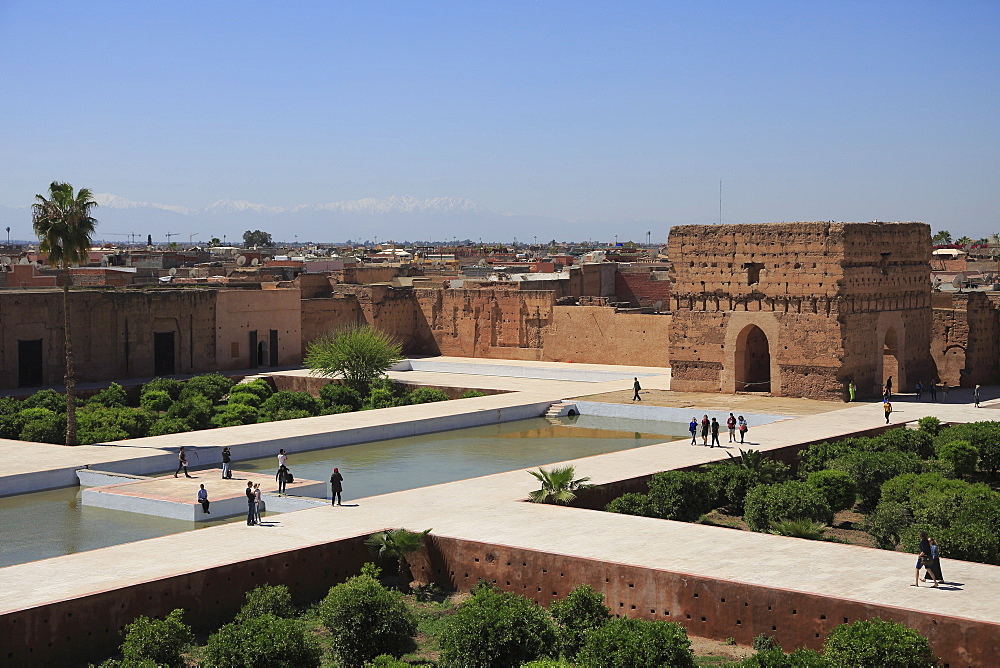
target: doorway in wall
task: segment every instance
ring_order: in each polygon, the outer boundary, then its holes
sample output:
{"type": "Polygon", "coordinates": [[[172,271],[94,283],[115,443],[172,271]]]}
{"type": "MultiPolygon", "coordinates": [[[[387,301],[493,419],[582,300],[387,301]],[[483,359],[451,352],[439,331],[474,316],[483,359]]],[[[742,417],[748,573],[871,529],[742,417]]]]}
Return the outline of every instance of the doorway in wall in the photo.
{"type": "Polygon", "coordinates": [[[176,374],[175,355],[175,334],[172,330],[171,332],[154,332],[154,375],[158,377],[172,375],[176,374]]]}
{"type": "Polygon", "coordinates": [[[741,331],[737,338],[735,360],[736,367],[735,374],[737,391],[763,392],[771,392],[771,371],[769,343],[765,333],[755,325],[749,325],[741,331]]]}
{"type": "Polygon", "coordinates": [[[35,339],[31,340],[18,340],[18,387],[37,387],[43,385],[42,339],[35,339]]]}

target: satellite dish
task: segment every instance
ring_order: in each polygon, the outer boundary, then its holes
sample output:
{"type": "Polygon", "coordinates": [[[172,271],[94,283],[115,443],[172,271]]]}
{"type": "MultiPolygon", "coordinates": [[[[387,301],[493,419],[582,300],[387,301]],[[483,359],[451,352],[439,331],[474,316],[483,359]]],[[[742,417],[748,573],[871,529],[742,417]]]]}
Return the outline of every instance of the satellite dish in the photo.
{"type": "Polygon", "coordinates": [[[245,256],[241,255],[239,257],[238,255],[236,262],[238,266],[243,266],[247,263],[247,259],[245,256]]]}
{"type": "Polygon", "coordinates": [[[663,304],[662,299],[661,301],[657,301],[653,306],[655,312],[659,313],[661,309],[663,304]]]}
{"type": "Polygon", "coordinates": [[[273,259],[271,256],[264,256],[263,259],[264,263],[273,259]]]}
{"type": "Polygon", "coordinates": [[[259,258],[254,257],[251,261],[251,266],[258,266],[260,262],[259,259],[259,258]]]}
{"type": "Polygon", "coordinates": [[[26,265],[30,263],[27,257],[21,257],[18,263],[22,265],[26,265]]]}
{"type": "Polygon", "coordinates": [[[177,273],[177,268],[173,267],[168,270],[168,274],[171,276],[175,276],[177,273]]]}
{"type": "Polygon", "coordinates": [[[7,256],[2,256],[4,257],[0,257],[0,265],[7,266],[12,264],[12,260],[11,258],[7,256]]]}
{"type": "Polygon", "coordinates": [[[963,286],[963,279],[962,275],[958,274],[952,279],[952,285],[957,289],[961,289],[963,286]]]}

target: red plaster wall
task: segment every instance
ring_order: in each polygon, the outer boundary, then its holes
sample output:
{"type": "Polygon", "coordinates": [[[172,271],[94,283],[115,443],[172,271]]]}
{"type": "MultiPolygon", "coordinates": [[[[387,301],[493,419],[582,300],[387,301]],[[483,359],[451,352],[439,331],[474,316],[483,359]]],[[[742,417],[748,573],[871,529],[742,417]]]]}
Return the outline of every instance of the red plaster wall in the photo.
{"type": "Polygon", "coordinates": [[[619,268],[615,275],[615,289],[617,301],[628,301],[637,306],[653,306],[658,302],[662,302],[662,310],[669,310],[670,298],[670,283],[664,272],[652,272],[647,269],[619,268]]]}

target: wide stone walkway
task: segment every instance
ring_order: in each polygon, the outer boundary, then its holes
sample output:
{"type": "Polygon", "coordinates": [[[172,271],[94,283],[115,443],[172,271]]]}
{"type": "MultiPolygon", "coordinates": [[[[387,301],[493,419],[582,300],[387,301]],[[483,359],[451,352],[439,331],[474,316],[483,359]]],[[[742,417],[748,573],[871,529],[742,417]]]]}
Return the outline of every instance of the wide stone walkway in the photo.
{"type": "MultiPolygon", "coordinates": [[[[914,555],[704,526],[526,503],[527,493],[538,486],[535,479],[522,470],[367,498],[361,490],[345,489],[352,507],[321,507],[283,515],[268,529],[232,524],[0,569],[0,590],[18,593],[0,601],[0,614],[65,599],[182,574],[192,563],[205,568],[368,533],[387,527],[432,528],[435,535],[735,581],[812,594],[1000,624],[1000,567],[946,560],[944,569],[949,581],[961,584],[946,588],[912,587],[914,555]],[[164,558],[167,554],[185,555],[183,561],[164,558]]],[[[577,472],[600,484],[721,459],[726,453],[679,441],[574,460],[577,472]]],[[[753,428],[750,446],[764,451],[878,427],[885,423],[880,403],[852,405],[825,413],[753,428]]],[[[968,404],[922,404],[895,401],[891,422],[898,425],[931,414],[951,423],[987,419],[991,413],[968,404]]],[[[521,406],[570,397],[568,382],[554,382],[555,387],[467,401],[501,401],[521,395],[521,406]]],[[[418,419],[423,411],[439,411],[462,401],[396,409],[401,419],[418,419]]],[[[238,438],[209,431],[205,438],[233,444],[238,438]]],[[[49,450],[32,457],[31,467],[37,468],[49,460],[49,450]]],[[[630,381],[612,381],[599,390],[624,390],[630,381]]],[[[580,394],[596,394],[593,382],[573,389],[580,394]]],[[[29,465],[7,456],[5,462],[25,468],[29,465]]]]}

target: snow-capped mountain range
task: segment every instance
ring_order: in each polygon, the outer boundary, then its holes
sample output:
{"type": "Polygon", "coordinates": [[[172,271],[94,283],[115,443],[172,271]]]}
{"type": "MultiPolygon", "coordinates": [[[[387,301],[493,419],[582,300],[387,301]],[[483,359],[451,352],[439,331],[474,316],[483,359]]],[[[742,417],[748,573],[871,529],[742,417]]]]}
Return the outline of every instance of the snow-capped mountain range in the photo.
{"type": "MultiPolygon", "coordinates": [[[[342,241],[347,239],[412,240],[482,239],[486,241],[508,241],[515,237],[524,241],[535,235],[544,239],[564,237],[569,230],[567,221],[535,216],[495,213],[467,198],[441,197],[422,199],[408,195],[285,206],[275,206],[242,200],[222,199],[200,209],[162,203],[133,200],[111,193],[97,193],[93,196],[99,207],[94,215],[100,222],[95,238],[107,233],[109,240],[132,233],[160,240],[166,232],[176,233],[181,239],[191,235],[202,241],[213,237],[239,239],[245,230],[259,229],[271,233],[276,240],[342,241]]],[[[30,217],[26,206],[8,208],[30,217]]]]}

